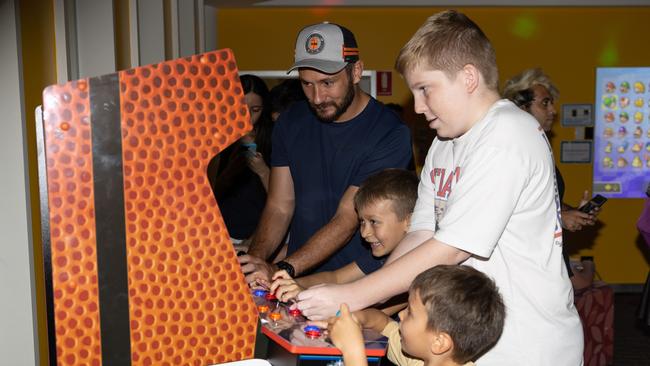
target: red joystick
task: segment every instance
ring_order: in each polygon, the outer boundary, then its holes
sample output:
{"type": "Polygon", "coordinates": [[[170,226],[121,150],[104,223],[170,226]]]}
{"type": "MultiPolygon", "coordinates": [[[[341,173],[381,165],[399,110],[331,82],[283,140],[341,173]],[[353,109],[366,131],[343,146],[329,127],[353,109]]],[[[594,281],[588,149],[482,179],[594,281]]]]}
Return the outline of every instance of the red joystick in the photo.
{"type": "Polygon", "coordinates": [[[303,329],[306,336],[311,339],[319,338],[321,335],[321,329],[317,326],[312,325],[308,325],[303,329]]]}
{"type": "Polygon", "coordinates": [[[270,300],[269,301],[273,300],[277,300],[277,297],[272,293],[270,292],[265,295],[266,300],[270,300]]]}
{"type": "Polygon", "coordinates": [[[302,315],[301,311],[297,308],[294,308],[289,310],[289,314],[294,317],[297,317],[302,315]]]}

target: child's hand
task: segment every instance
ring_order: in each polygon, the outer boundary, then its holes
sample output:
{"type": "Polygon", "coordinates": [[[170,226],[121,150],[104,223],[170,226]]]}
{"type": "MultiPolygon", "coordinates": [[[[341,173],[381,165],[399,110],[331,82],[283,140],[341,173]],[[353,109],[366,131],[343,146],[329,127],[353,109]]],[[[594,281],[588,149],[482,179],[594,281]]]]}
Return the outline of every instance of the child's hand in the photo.
{"type": "Polygon", "coordinates": [[[350,359],[365,359],[365,350],[362,332],[362,329],[355,316],[350,312],[347,304],[342,303],[339,316],[331,317],[328,322],[328,326],[329,336],[333,344],[340,349],[343,354],[346,365],[350,359]]]}
{"type": "Polygon", "coordinates": [[[273,281],[270,287],[270,291],[281,301],[286,302],[294,298],[305,289],[298,285],[294,279],[284,270],[280,270],[272,276],[273,281]]]}

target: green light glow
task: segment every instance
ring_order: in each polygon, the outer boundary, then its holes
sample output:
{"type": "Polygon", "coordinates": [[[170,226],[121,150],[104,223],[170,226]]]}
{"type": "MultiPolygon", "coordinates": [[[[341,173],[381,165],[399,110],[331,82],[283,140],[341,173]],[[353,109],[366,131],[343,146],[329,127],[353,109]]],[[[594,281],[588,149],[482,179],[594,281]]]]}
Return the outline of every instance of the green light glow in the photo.
{"type": "Polygon", "coordinates": [[[614,40],[610,39],[601,51],[599,58],[599,65],[604,66],[614,66],[618,64],[619,58],[619,52],[614,40]]]}
{"type": "Polygon", "coordinates": [[[522,15],[516,18],[511,30],[514,35],[522,39],[531,39],[537,32],[539,27],[537,22],[532,15],[522,15]]]}

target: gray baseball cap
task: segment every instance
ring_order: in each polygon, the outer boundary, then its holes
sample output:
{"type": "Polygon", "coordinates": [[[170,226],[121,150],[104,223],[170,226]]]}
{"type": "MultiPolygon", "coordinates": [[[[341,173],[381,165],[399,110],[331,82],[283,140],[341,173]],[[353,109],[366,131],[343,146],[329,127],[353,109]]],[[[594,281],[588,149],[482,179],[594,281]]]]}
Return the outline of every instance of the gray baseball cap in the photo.
{"type": "Polygon", "coordinates": [[[355,38],[351,31],[344,27],[333,23],[324,22],[322,23],[308,26],[302,29],[297,37],[295,49],[295,63],[287,72],[300,68],[311,68],[329,74],[337,73],[345,67],[348,63],[359,61],[359,52],[355,38]]]}

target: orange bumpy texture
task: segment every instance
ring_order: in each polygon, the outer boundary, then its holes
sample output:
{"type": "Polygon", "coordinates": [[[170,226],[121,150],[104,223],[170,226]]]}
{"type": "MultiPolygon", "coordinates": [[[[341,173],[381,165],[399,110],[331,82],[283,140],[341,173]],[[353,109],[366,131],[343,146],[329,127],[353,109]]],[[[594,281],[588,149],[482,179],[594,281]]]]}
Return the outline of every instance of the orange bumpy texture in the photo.
{"type": "MultiPolygon", "coordinates": [[[[119,72],[128,277],[131,354],[133,365],[201,365],[253,358],[257,315],[208,181],[206,171],[210,159],[250,130],[251,126],[233,55],[228,49],[119,72]]],[[[94,222],[91,133],[92,121],[88,106],[88,82],[84,80],[48,88],[44,93],[44,115],[52,244],[54,302],[57,340],[57,359],[60,364],[101,364],[94,222]]]]}

